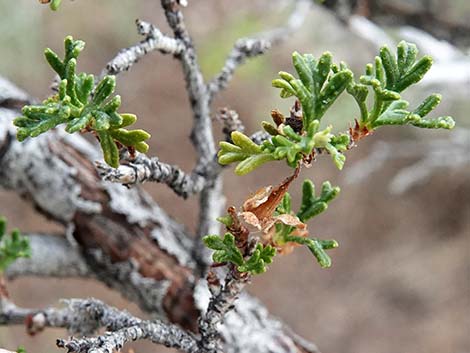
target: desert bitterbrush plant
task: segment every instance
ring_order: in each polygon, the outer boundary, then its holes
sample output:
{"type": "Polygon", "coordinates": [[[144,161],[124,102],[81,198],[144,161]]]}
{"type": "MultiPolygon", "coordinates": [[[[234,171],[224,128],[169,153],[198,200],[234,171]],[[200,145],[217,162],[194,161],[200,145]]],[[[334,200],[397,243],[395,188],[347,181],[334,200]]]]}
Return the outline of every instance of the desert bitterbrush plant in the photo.
{"type": "MultiPolygon", "coordinates": [[[[428,114],[440,103],[441,96],[433,93],[414,109],[408,109],[409,103],[400,96],[402,92],[422,79],[433,63],[429,55],[418,59],[418,50],[413,43],[400,42],[395,56],[386,46],[382,47],[373,64],[368,64],[364,75],[356,82],[353,73],[345,63],[335,64],[329,51],[317,58],[310,54],[294,53],[292,57],[297,76],[282,71],[272,85],[280,90],[281,98],[295,97],[294,103],[288,117],[277,110],[271,111],[272,122],[262,121],[262,127],[270,136],[258,145],[241,131],[231,132],[231,142],[221,141],[217,159],[221,165],[236,163],[235,174],[244,175],[268,162],[283,160],[296,171],[278,186],[261,188],[255,195],[250,196],[238,212],[232,206],[228,215],[218,218],[228,229],[224,236],[208,235],[203,239],[206,246],[214,251],[213,260],[217,263],[231,263],[239,272],[262,273],[272,261],[276,253],[288,253],[296,246],[303,245],[308,248],[322,267],[331,267],[331,260],[326,251],[338,247],[336,240],[325,240],[310,236],[306,222],[325,210],[339,192],[339,187],[334,187],[328,182],[324,182],[318,196],[312,181],[305,179],[302,189],[302,200],[297,212],[293,211],[288,190],[290,184],[298,175],[302,167],[311,164],[320,153],[329,154],[338,169],[343,169],[346,157],[343,153],[382,125],[411,125],[423,128],[453,128],[454,122],[450,116],[427,118],[428,114]],[[347,132],[333,134],[332,124],[322,128],[321,123],[329,109],[343,93],[350,94],[358,104],[360,117],[353,119],[347,132]],[[374,93],[371,105],[367,104],[370,91],[374,93]]],[[[64,123],[66,132],[90,131],[98,137],[106,163],[114,167],[119,165],[120,148],[126,148],[133,154],[134,150],[145,153],[149,147],[144,141],[151,136],[143,130],[128,130],[124,128],[136,122],[136,115],[117,113],[121,103],[120,96],[112,96],[116,85],[114,76],[105,76],[96,85],[94,75],[84,73],[76,74],[76,59],[86,44],[69,36],[65,40],[65,55],[63,60],[49,48],[45,52],[47,61],[60,78],[58,93],[38,105],[24,107],[22,116],[13,121],[18,128],[17,136],[20,141],[30,137],[35,137],[64,123]]]]}
{"type": "MultiPolygon", "coordinates": [[[[411,125],[422,128],[451,129],[455,123],[449,116],[430,118],[426,117],[440,102],[441,96],[433,93],[414,109],[408,109],[409,104],[400,94],[410,86],[420,81],[431,67],[432,59],[428,55],[419,59],[416,45],[402,41],[398,44],[396,56],[386,46],[382,47],[374,63],[366,65],[366,73],[356,81],[352,72],[345,63],[334,64],[331,53],[327,52],[317,58],[310,54],[293,53],[292,60],[298,77],[286,72],[279,72],[279,78],[272,81],[273,86],[280,89],[280,96],[284,98],[295,97],[294,105],[288,117],[274,109],[271,114],[273,122],[263,122],[262,127],[271,136],[259,145],[241,132],[235,131],[231,134],[231,142],[221,141],[217,159],[221,165],[236,163],[235,173],[242,176],[268,162],[285,160],[289,166],[296,169],[294,175],[275,188],[271,187],[262,189],[245,203],[239,212],[221,218],[228,231],[223,240],[217,241],[214,234],[205,238],[206,246],[217,251],[212,258],[216,262],[230,262],[236,265],[239,271],[246,271],[241,265],[244,260],[235,250],[236,237],[231,236],[232,224],[240,224],[235,232],[243,235],[243,228],[255,227],[259,234],[251,237],[251,250],[244,245],[245,257],[249,257],[255,249],[271,246],[281,253],[289,252],[294,246],[305,245],[313,254],[321,267],[331,267],[331,260],[325,250],[336,248],[339,244],[334,240],[324,240],[308,236],[306,222],[326,209],[328,205],[340,192],[328,182],[323,183],[320,193],[316,195],[314,184],[309,179],[303,182],[301,204],[297,212],[292,211],[291,199],[287,191],[290,183],[303,165],[309,165],[321,153],[329,154],[338,169],[342,169],[346,159],[344,152],[354,146],[358,141],[383,125],[411,125]],[[353,120],[348,132],[333,134],[331,125],[320,129],[320,123],[328,110],[343,92],[350,94],[359,106],[359,118],[353,120]],[[367,100],[371,90],[374,95],[370,107],[367,100]],[[228,243],[226,247],[215,246],[220,243],[228,243]]],[[[264,271],[249,271],[253,273],[264,272],[266,264],[272,261],[272,255],[267,262],[262,256],[257,256],[250,261],[258,261],[257,267],[264,271]]]]}

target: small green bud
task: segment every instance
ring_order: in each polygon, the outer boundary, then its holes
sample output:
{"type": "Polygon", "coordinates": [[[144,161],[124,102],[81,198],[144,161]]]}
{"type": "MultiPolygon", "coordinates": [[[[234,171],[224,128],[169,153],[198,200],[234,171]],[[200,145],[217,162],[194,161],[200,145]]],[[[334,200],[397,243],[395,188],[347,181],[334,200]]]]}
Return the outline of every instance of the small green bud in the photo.
{"type": "Polygon", "coordinates": [[[314,146],[318,148],[323,148],[330,142],[332,137],[335,135],[331,134],[332,126],[333,125],[328,125],[328,127],[323,130],[316,133],[315,134],[313,140],[314,138],[314,146]]]}

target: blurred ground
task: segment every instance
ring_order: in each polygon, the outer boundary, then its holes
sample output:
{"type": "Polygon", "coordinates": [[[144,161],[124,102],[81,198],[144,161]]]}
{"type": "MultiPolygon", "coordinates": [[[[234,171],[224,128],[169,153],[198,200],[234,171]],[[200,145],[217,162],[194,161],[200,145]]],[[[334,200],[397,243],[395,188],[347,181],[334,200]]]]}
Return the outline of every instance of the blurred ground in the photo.
{"type": "MultiPolygon", "coordinates": [[[[330,270],[320,270],[307,250],[299,249],[292,255],[279,258],[268,273],[256,278],[249,290],[262,300],[274,314],[282,318],[303,336],[316,342],[323,352],[359,353],[396,352],[431,353],[470,353],[470,273],[468,257],[470,253],[470,198],[469,167],[438,171],[429,182],[398,196],[389,193],[385,185],[398,169],[414,160],[395,161],[360,184],[348,185],[326,157],[303,174],[319,184],[327,179],[343,188],[342,193],[325,214],[312,221],[309,226],[316,236],[336,238],[342,246],[331,253],[334,265],[330,270]]],[[[88,42],[79,64],[82,71],[98,72],[118,50],[139,40],[134,27],[134,18],[149,20],[166,30],[158,3],[150,1],[113,0],[65,2],[58,13],[53,13],[35,1],[23,0],[10,1],[2,0],[0,4],[0,72],[37,97],[46,97],[52,76],[40,54],[48,46],[60,51],[63,38],[69,33],[88,42]]],[[[289,55],[294,49],[318,54],[326,50],[333,51],[336,61],[347,60],[358,75],[375,53],[375,48],[348,33],[328,14],[320,10],[313,14],[301,31],[286,44],[273,50],[268,56],[255,60],[239,72],[229,89],[215,102],[215,107],[228,106],[237,110],[246,123],[248,131],[254,131],[272,108],[288,109],[289,102],[277,99],[277,90],[270,88],[270,81],[279,70],[290,70],[289,55]]],[[[150,154],[157,154],[162,160],[178,164],[187,171],[192,167],[194,153],[188,138],[192,123],[179,66],[172,58],[154,52],[118,79],[119,92],[123,97],[123,109],[138,114],[138,124],[152,133],[150,154]]],[[[184,11],[200,52],[203,67],[208,76],[216,73],[234,39],[281,21],[283,14],[275,11],[275,2],[259,1],[199,0],[184,11]]],[[[60,298],[95,296],[109,303],[139,313],[137,308],[98,283],[78,280],[74,281],[22,279],[8,285],[18,304],[29,306],[43,306],[56,303],[60,298]]],[[[12,193],[0,191],[0,213],[7,217],[12,225],[26,231],[60,232],[61,228],[37,215],[31,207],[12,193]]],[[[279,182],[285,174],[283,165],[270,165],[244,177],[234,177],[229,169],[225,172],[225,189],[229,203],[238,205],[247,194],[266,184],[279,182]]],[[[58,351],[54,344],[56,337],[66,335],[61,330],[50,330],[36,337],[26,337],[22,328],[0,328],[0,346],[12,349],[24,344],[28,352],[58,351]]],[[[443,138],[447,132],[422,132],[410,127],[402,129],[387,128],[377,133],[348,154],[347,167],[368,154],[376,141],[443,138]]],[[[183,201],[162,185],[144,186],[167,211],[193,228],[196,220],[196,200],[183,201]]],[[[446,101],[439,111],[453,114],[461,127],[470,126],[466,113],[470,107],[466,97],[455,93],[469,87],[440,87],[446,101]]],[[[337,108],[329,119],[345,129],[356,113],[352,100],[344,99],[342,108],[337,108]]],[[[137,353],[167,351],[149,344],[136,344],[137,353]]],[[[419,99],[430,93],[416,90],[412,93],[419,99]]],[[[469,4],[459,1],[459,9],[468,10],[469,4]]],[[[449,1],[449,13],[459,13],[449,1]]],[[[291,190],[300,189],[301,179],[291,190]]]]}

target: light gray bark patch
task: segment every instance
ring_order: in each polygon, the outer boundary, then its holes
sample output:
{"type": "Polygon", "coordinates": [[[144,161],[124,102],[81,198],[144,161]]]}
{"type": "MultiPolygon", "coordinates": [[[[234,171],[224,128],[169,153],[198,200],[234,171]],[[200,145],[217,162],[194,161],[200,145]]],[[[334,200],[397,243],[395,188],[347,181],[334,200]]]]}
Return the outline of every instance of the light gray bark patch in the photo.
{"type": "Polygon", "coordinates": [[[186,247],[182,245],[174,232],[164,230],[160,229],[154,229],[151,233],[152,238],[156,240],[158,247],[165,251],[169,254],[175,257],[181,265],[189,267],[194,267],[194,261],[191,256],[191,254],[186,247]]]}
{"type": "MultiPolygon", "coordinates": [[[[243,292],[235,304],[235,309],[228,312],[225,316],[223,322],[218,328],[223,340],[225,353],[253,352],[262,353],[274,353],[299,352],[299,348],[297,347],[293,338],[286,334],[284,325],[276,318],[270,315],[268,311],[259,301],[243,292]]],[[[206,281],[201,280],[196,285],[194,291],[195,304],[202,313],[206,312],[211,296],[206,281]]]]}
{"type": "Polygon", "coordinates": [[[242,294],[236,304],[235,310],[228,312],[224,320],[224,324],[220,326],[220,331],[225,342],[225,352],[230,353],[241,352],[274,353],[299,352],[298,348],[292,338],[285,334],[282,323],[278,320],[270,316],[266,308],[257,300],[245,294],[242,294]]]}
{"type": "Polygon", "coordinates": [[[99,280],[122,293],[125,297],[131,301],[139,304],[140,308],[149,313],[160,318],[166,319],[166,315],[162,303],[164,298],[167,294],[168,289],[172,282],[168,280],[159,281],[149,278],[143,277],[139,272],[137,264],[132,260],[113,264],[101,250],[96,249],[87,252],[89,262],[91,262],[91,267],[95,269],[95,273],[99,280]]]}
{"type": "MultiPolygon", "coordinates": [[[[127,221],[130,223],[139,225],[141,228],[152,224],[153,223],[161,224],[164,212],[153,200],[143,193],[142,193],[138,187],[130,189],[125,188],[121,185],[107,182],[102,182],[102,185],[106,190],[110,198],[109,207],[115,212],[126,216],[127,221]]],[[[164,217],[168,217],[166,213],[164,217]]],[[[162,226],[166,226],[163,223],[162,226]]]]}
{"type": "Polygon", "coordinates": [[[30,98],[28,94],[24,91],[14,85],[8,80],[0,76],[0,103],[1,103],[7,100],[17,100],[28,101],[30,98]]]}
{"type": "Polygon", "coordinates": [[[7,268],[6,272],[7,278],[12,279],[21,276],[25,276],[29,275],[43,277],[58,277],[62,278],[79,277],[92,277],[92,274],[87,266],[78,250],[72,247],[66,239],[58,236],[44,235],[28,235],[32,254],[31,258],[22,258],[17,260],[7,268]]]}
{"type": "Polygon", "coordinates": [[[159,225],[159,227],[153,228],[150,235],[157,243],[159,247],[174,257],[180,264],[191,268],[194,267],[194,262],[191,256],[192,241],[187,237],[184,227],[169,218],[159,206],[152,201],[147,195],[140,192],[138,187],[130,189],[128,189],[119,184],[104,182],[102,183],[110,197],[109,205],[114,212],[124,215],[129,223],[137,224],[141,227],[159,225]]]}
{"type": "MultiPolygon", "coordinates": [[[[14,138],[0,161],[0,184],[6,188],[15,190],[24,195],[29,195],[37,205],[54,218],[65,223],[70,222],[77,210],[87,213],[94,213],[102,211],[99,203],[86,200],[80,197],[81,187],[75,179],[76,171],[51,152],[49,147],[50,135],[42,135],[33,139],[29,139],[20,143],[14,138]]],[[[0,108],[0,146],[8,134],[15,133],[11,121],[16,115],[14,111],[0,108]]]]}

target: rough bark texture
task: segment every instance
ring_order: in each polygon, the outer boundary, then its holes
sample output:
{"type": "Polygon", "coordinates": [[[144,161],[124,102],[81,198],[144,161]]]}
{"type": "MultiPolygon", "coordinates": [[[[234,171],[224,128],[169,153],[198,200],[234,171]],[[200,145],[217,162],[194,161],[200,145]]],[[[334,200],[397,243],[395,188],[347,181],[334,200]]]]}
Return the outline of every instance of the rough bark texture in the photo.
{"type": "MultiPolygon", "coordinates": [[[[81,137],[76,135],[68,135],[58,130],[21,143],[16,141],[11,121],[19,112],[17,108],[29,100],[26,95],[7,82],[1,80],[0,96],[0,185],[15,191],[28,200],[43,214],[73,230],[71,234],[79,246],[89,268],[97,278],[135,302],[144,310],[185,328],[196,330],[199,312],[208,306],[209,292],[193,273],[195,266],[191,256],[193,243],[186,230],[169,217],[147,194],[138,188],[127,189],[121,185],[102,182],[92,162],[100,157],[95,148],[81,137]]],[[[242,296],[234,311],[229,313],[221,330],[227,352],[294,352],[313,351],[312,347],[298,339],[279,321],[271,317],[262,305],[249,296],[242,296]]]]}

